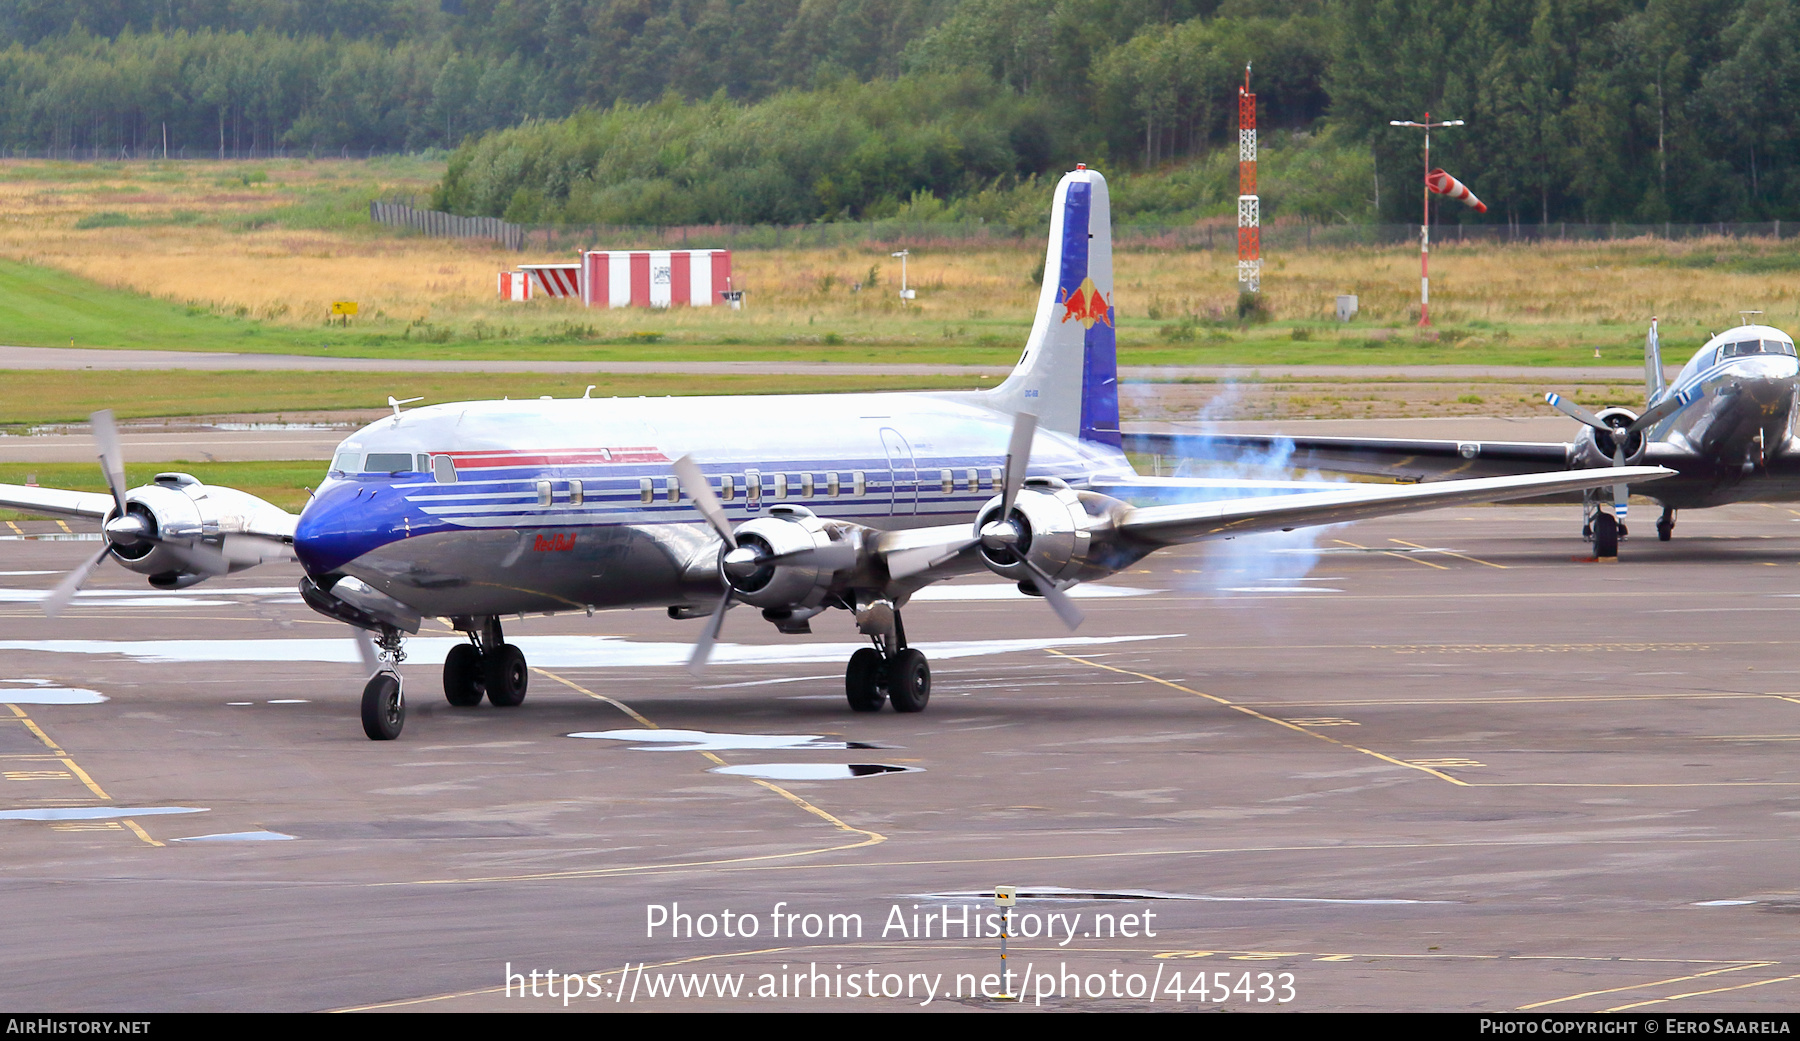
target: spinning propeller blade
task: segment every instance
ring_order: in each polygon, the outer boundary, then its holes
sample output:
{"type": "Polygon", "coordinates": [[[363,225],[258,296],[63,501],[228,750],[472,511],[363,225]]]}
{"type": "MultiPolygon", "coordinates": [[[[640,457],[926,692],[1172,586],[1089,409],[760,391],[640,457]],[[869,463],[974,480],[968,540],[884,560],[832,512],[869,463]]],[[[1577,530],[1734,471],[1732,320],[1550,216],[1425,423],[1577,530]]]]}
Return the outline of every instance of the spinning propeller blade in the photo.
{"type": "Polygon", "coordinates": [[[729,548],[737,549],[737,542],[721,505],[708,480],[689,455],[684,455],[673,464],[673,469],[695,507],[720,536],[729,548]]]}

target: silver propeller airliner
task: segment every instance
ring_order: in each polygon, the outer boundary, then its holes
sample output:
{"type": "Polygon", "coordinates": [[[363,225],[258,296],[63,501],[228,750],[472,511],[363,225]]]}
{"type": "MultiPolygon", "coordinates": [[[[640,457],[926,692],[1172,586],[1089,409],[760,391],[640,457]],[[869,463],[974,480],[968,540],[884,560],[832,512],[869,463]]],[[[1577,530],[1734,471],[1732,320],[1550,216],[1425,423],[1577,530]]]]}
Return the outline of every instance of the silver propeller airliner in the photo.
{"type": "Polygon", "coordinates": [[[1644,492],[1663,507],[1656,526],[1661,541],[1672,539],[1677,510],[1712,507],[1739,501],[1800,501],[1800,441],[1796,437],[1796,393],[1800,391],[1800,363],[1793,338],[1777,328],[1750,323],[1710,337],[1670,383],[1664,377],[1657,323],[1653,318],[1645,343],[1645,408],[1641,411],[1613,406],[1594,413],[1553,393],[1545,395],[1548,404],[1584,425],[1570,442],[1506,442],[1316,436],[1126,433],[1122,442],[1129,451],[1193,459],[1232,459],[1241,453],[1281,451],[1292,469],[1389,476],[1414,481],[1604,468],[1616,473],[1609,487],[1583,491],[1583,537],[1593,542],[1597,557],[1616,556],[1619,537],[1625,534],[1632,466],[1660,466],[1676,473],[1644,492]]]}
{"type": "Polygon", "coordinates": [[[730,607],[749,604],[782,633],[807,633],[815,616],[840,609],[871,642],[847,662],[846,693],[851,710],[923,711],[930,695],[929,662],[908,642],[901,614],[912,594],[938,580],[990,570],[1042,598],[1071,629],[1082,620],[1066,589],[1120,571],[1162,546],[1465,503],[1570,492],[1623,480],[1650,481],[1670,471],[1629,465],[1611,473],[1543,474],[1406,486],[1147,478],[1135,473],[1120,446],[1108,192],[1101,174],[1078,167],[1056,187],[1042,294],[1025,352],[1006,382],[983,392],[762,397],[484,401],[401,409],[344,440],[314,496],[296,517],[244,493],[173,473],[128,490],[110,415],[98,414],[94,424],[110,495],[0,485],[0,505],[101,521],[105,545],[45,599],[54,614],[107,556],[166,590],[288,556],[305,567],[300,592],[313,609],[370,634],[358,640],[372,675],[363,692],[362,724],[372,740],[398,737],[406,710],[397,665],[424,617],[440,617],[469,638],[445,659],[442,688],[451,705],[518,706],[526,694],[528,664],[501,629],[502,616],[649,607],[706,621],[689,664],[702,667],[730,607]]]}

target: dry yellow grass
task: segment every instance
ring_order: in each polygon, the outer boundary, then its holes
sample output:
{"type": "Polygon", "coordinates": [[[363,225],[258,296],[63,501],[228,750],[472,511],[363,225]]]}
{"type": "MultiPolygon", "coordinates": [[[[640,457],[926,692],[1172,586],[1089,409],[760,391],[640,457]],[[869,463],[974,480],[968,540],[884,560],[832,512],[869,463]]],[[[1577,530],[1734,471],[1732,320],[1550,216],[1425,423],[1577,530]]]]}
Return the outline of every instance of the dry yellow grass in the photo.
{"type": "MultiPolygon", "coordinates": [[[[258,222],[258,216],[344,191],[397,188],[423,194],[439,171],[419,161],[394,169],[358,161],[294,160],[262,163],[146,163],[70,168],[69,180],[45,163],[0,162],[0,256],[59,268],[112,287],[294,327],[320,323],[333,300],[357,300],[366,328],[428,323],[467,336],[519,336],[578,322],[602,338],[644,329],[714,341],[722,337],[983,342],[1014,344],[1037,299],[1031,276],[1042,247],[919,250],[908,270],[920,301],[904,310],[895,299],[900,265],[882,247],[738,252],[733,258],[737,284],[751,290],[746,312],[586,310],[559,300],[514,305],[496,300],[495,274],[518,263],[560,258],[506,252],[475,242],[403,236],[343,219],[336,230],[301,230],[258,222]],[[124,226],[77,229],[76,222],[105,212],[124,215],[124,226]],[[873,268],[880,281],[875,290],[851,291],[873,268]],[[251,170],[266,173],[267,182],[243,183],[251,170]]],[[[1583,327],[1641,323],[1654,313],[1675,329],[1715,328],[1734,321],[1738,309],[1761,309],[1775,325],[1800,318],[1794,271],[1756,273],[1680,265],[1685,259],[1793,253],[1788,245],[1714,240],[1501,246],[1439,245],[1433,256],[1433,316],[1440,326],[1471,325],[1474,343],[1513,336],[1553,343],[1582,342],[1583,327]]],[[[1417,318],[1417,250],[1395,247],[1275,253],[1268,258],[1263,292],[1278,322],[1326,322],[1340,292],[1360,296],[1363,325],[1404,325],[1417,318]]],[[[1125,253],[1116,258],[1116,300],[1127,332],[1153,343],[1159,323],[1230,315],[1236,299],[1235,268],[1226,253],[1125,253]]]]}

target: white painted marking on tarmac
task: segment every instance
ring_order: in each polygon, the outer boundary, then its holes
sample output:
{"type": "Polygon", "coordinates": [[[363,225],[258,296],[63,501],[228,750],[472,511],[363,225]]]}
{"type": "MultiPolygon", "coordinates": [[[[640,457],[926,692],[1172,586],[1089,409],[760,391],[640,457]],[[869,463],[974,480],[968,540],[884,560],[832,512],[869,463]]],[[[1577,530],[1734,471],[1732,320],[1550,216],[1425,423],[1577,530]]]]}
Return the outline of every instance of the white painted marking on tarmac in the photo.
{"type": "Polygon", "coordinates": [[[1222,587],[1220,591],[1225,592],[1254,593],[1334,593],[1343,592],[1342,589],[1327,587],[1270,586],[1258,586],[1254,587],[1222,587]]]}
{"type": "MultiPolygon", "coordinates": [[[[911,598],[916,601],[966,601],[1039,599],[1020,592],[1014,583],[981,583],[977,584],[934,586],[919,590],[911,598]]],[[[1066,591],[1070,596],[1078,598],[1113,598],[1157,594],[1167,590],[1101,585],[1078,585],[1066,591]]]]}
{"type": "MultiPolygon", "coordinates": [[[[0,651],[123,656],[145,664],[184,664],[204,662],[308,662],[356,664],[361,658],[350,640],[334,639],[154,640],[0,640],[0,651]]],[[[684,666],[692,652],[691,643],[635,642],[608,636],[521,636],[508,641],[518,645],[532,664],[547,668],[659,667],[684,666]]],[[[1073,648],[1180,638],[1186,634],[1148,634],[1106,637],[1055,637],[1024,639],[927,642],[914,645],[930,658],[942,660],[1057,648],[1073,648]]],[[[851,642],[796,645],[715,645],[711,660],[714,665],[839,664],[867,643],[851,642]]],[[[467,645],[461,638],[436,637],[407,640],[409,663],[440,666],[452,647],[467,645]]]]}
{"type": "Polygon", "coordinates": [[[23,571],[0,571],[0,576],[37,576],[54,574],[58,573],[53,571],[46,571],[27,570],[23,571]]]}
{"type": "Polygon", "coordinates": [[[1695,902],[1690,906],[1705,907],[1730,906],[1746,906],[1755,904],[1759,901],[1740,899],[1726,899],[1700,902],[1695,902]]]}
{"type": "Polygon", "coordinates": [[[661,751],[725,751],[778,749],[782,750],[867,748],[874,746],[815,735],[769,735],[718,733],[688,730],[661,730],[624,729],[598,732],[570,732],[569,737],[646,743],[634,746],[632,750],[661,751]]]}
{"type": "Polygon", "coordinates": [[[27,687],[16,687],[0,686],[0,703],[48,705],[69,705],[100,704],[110,699],[92,689],[49,686],[43,680],[15,680],[10,682],[35,684],[27,687]]]}
{"type": "Polygon", "coordinates": [[[171,840],[178,842],[228,842],[251,841],[273,841],[294,840],[296,836],[265,830],[255,830],[242,832],[224,833],[178,838],[171,840]]]}
{"type": "Polygon", "coordinates": [[[0,820],[55,821],[129,818],[142,816],[209,812],[210,808],[171,806],[154,807],[67,807],[20,809],[0,811],[0,820]]]}
{"type": "Polygon", "coordinates": [[[301,704],[310,703],[310,699],[274,699],[266,702],[271,705],[288,704],[301,704]]]}

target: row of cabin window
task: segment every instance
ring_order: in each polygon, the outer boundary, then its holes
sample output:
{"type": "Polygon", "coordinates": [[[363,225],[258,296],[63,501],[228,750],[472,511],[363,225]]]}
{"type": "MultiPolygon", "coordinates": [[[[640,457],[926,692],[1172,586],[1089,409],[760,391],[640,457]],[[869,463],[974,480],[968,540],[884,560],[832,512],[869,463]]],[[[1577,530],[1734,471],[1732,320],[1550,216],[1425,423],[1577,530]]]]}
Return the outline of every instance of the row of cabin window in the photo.
{"type": "MultiPolygon", "coordinates": [[[[822,492],[826,497],[863,496],[869,491],[865,471],[853,471],[845,482],[836,471],[826,472],[821,478],[810,472],[790,476],[786,473],[763,474],[748,470],[744,476],[744,490],[747,501],[753,503],[766,496],[785,501],[793,493],[802,499],[812,499],[822,492]]],[[[1001,480],[1000,468],[990,468],[985,474],[975,468],[968,468],[960,474],[950,469],[939,470],[939,485],[944,495],[959,490],[992,490],[1001,480]]],[[[736,475],[726,474],[719,477],[716,492],[721,501],[734,501],[737,494],[736,475]]],[[[662,478],[661,496],[669,503],[682,502],[683,495],[677,477],[662,478]]],[[[656,501],[658,490],[652,477],[639,480],[640,501],[646,505],[656,501]]],[[[569,506],[584,504],[585,492],[581,479],[567,480],[569,506]]],[[[553,481],[537,481],[538,506],[548,508],[554,501],[553,481]]]]}

